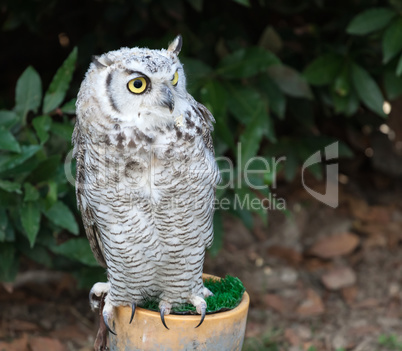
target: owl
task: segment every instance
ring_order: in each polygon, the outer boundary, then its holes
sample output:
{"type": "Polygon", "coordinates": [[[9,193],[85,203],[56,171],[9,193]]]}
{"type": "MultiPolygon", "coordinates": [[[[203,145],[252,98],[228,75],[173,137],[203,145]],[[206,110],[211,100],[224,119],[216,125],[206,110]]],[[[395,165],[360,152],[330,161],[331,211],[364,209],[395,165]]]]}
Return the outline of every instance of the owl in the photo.
{"type": "Polygon", "coordinates": [[[73,137],[73,154],[77,161],[76,186],[77,202],[91,248],[99,264],[107,270],[107,283],[96,283],[90,291],[91,307],[97,308],[100,295],[105,297],[102,313],[105,324],[111,333],[110,322],[116,306],[132,306],[131,324],[137,305],[147,298],[158,298],[162,324],[167,328],[164,316],[169,314],[173,306],[190,302],[201,316],[200,326],[206,314],[205,298],[212,293],[203,286],[202,275],[205,250],[212,245],[215,190],[220,179],[211,136],[214,119],[206,107],[196,101],[186,90],[186,76],[178,56],[182,46],[182,39],[180,35],[166,49],[156,50],[145,48],[123,48],[94,57],[79,90],[76,106],[77,116],[73,137]]]}

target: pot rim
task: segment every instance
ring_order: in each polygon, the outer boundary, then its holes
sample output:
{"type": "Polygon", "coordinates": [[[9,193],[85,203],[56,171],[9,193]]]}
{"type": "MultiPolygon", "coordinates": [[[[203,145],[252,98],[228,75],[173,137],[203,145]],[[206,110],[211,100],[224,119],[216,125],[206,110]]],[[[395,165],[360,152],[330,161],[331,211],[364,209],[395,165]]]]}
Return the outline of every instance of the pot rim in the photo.
{"type": "MultiPolygon", "coordinates": [[[[233,316],[243,313],[248,309],[250,300],[248,293],[245,291],[240,302],[238,306],[233,309],[227,311],[211,313],[206,315],[205,320],[221,320],[233,318],[233,316]]],[[[165,316],[165,318],[167,325],[169,320],[174,321],[185,320],[189,322],[196,322],[200,320],[200,315],[179,315],[170,314],[165,316]]],[[[160,312],[151,311],[137,306],[135,314],[136,313],[142,314],[144,318],[155,318],[160,320],[160,312]]],[[[216,276],[207,274],[203,274],[203,280],[210,278],[215,279],[222,279],[216,276]]],[[[119,308],[131,308],[127,306],[120,306],[119,308]]]]}

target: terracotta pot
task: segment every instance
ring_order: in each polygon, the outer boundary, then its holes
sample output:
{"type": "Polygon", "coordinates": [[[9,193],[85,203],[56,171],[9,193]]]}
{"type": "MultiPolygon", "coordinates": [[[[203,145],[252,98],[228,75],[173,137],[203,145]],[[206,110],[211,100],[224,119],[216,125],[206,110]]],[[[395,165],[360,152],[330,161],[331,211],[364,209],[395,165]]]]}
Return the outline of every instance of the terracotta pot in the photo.
{"type": "MultiPolygon", "coordinates": [[[[183,350],[234,351],[242,349],[249,304],[249,295],[245,292],[240,304],[233,310],[207,315],[202,325],[196,329],[200,319],[200,315],[169,315],[164,317],[169,330],[163,327],[159,313],[140,308],[136,308],[135,317],[130,325],[131,307],[119,307],[115,309],[115,317],[111,324],[118,336],[109,333],[110,351],[148,351],[167,350],[176,351],[183,350]]],[[[203,278],[220,278],[204,274],[203,278]]]]}

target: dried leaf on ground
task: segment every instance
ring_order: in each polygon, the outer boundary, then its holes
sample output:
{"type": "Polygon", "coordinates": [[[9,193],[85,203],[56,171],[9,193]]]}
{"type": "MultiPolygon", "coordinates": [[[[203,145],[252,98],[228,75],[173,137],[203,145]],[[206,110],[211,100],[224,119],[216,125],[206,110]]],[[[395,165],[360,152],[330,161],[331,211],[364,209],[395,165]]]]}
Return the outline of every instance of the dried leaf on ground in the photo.
{"type": "Polygon", "coordinates": [[[15,339],[9,343],[0,341],[0,350],[3,351],[3,350],[8,351],[28,351],[28,337],[25,333],[21,338],[15,339]]]}
{"type": "Polygon", "coordinates": [[[272,294],[266,294],[264,297],[264,301],[266,305],[276,311],[282,314],[284,313],[286,309],[286,305],[287,305],[283,299],[278,295],[272,294]]]}
{"type": "Polygon", "coordinates": [[[309,316],[314,316],[319,315],[325,312],[325,308],[321,298],[314,290],[308,288],[307,292],[307,296],[306,298],[300,305],[297,309],[297,314],[304,317],[309,316]]]}
{"type": "Polygon", "coordinates": [[[324,274],[321,279],[325,287],[330,290],[338,290],[350,286],[354,285],[356,281],[356,274],[351,268],[347,267],[339,267],[341,268],[336,268],[324,274]]]}
{"type": "Polygon", "coordinates": [[[340,233],[342,234],[333,235],[323,238],[317,241],[311,248],[309,252],[311,254],[321,258],[325,258],[327,259],[351,253],[358,245],[360,240],[358,236],[354,234],[350,233],[340,233]]]}
{"type": "Polygon", "coordinates": [[[300,252],[297,251],[291,248],[286,247],[282,246],[272,246],[268,248],[267,252],[270,257],[275,257],[281,259],[287,263],[292,265],[296,265],[300,263],[301,262],[303,258],[300,252]]]}
{"type": "Polygon", "coordinates": [[[341,292],[343,298],[348,305],[350,305],[354,303],[357,297],[358,293],[358,288],[355,286],[347,286],[349,287],[344,287],[341,292]]]}
{"type": "Polygon", "coordinates": [[[299,337],[296,332],[292,329],[291,328],[287,328],[284,333],[284,335],[286,339],[291,345],[295,346],[299,346],[301,343],[301,341],[299,337]]]}
{"type": "Polygon", "coordinates": [[[57,351],[67,351],[67,349],[58,339],[54,339],[46,337],[34,337],[30,338],[29,344],[31,351],[42,351],[46,350],[57,351]]]}

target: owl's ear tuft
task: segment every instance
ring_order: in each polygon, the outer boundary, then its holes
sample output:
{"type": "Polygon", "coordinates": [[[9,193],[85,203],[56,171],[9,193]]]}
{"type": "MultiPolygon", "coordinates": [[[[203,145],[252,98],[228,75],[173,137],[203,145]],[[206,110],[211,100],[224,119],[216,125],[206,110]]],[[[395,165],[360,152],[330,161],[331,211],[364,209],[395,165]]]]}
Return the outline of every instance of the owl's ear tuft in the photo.
{"type": "Polygon", "coordinates": [[[167,50],[174,53],[174,54],[179,55],[180,52],[182,47],[183,42],[182,38],[183,37],[179,34],[170,44],[167,50]]]}
{"type": "Polygon", "coordinates": [[[102,58],[99,56],[92,56],[92,61],[98,69],[106,68],[108,66],[112,64],[112,61],[107,58],[107,57],[102,58]]]}

